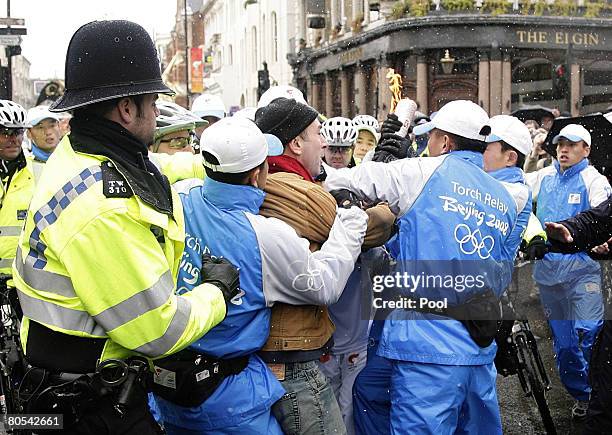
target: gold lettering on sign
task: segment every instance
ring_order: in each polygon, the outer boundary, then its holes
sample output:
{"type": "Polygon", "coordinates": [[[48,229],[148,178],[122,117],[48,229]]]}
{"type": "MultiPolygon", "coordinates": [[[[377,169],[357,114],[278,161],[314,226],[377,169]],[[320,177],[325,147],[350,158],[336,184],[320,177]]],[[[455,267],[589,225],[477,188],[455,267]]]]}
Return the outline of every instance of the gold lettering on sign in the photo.
{"type": "Polygon", "coordinates": [[[537,33],[535,32],[527,32],[527,42],[530,43],[534,43],[538,42],[536,38],[537,37],[537,33]]]}
{"type": "Polygon", "coordinates": [[[356,61],[362,58],[363,53],[363,49],[361,47],[354,50],[348,51],[345,52],[340,55],[340,62],[343,64],[349,63],[353,61],[356,61]]]}
{"type": "Polygon", "coordinates": [[[587,35],[587,39],[588,39],[587,45],[599,45],[599,36],[600,35],[591,33],[587,35]]]}
{"type": "Polygon", "coordinates": [[[560,45],[568,45],[570,44],[588,46],[595,46],[600,44],[600,35],[597,33],[590,33],[568,32],[559,31],[555,32],[531,31],[517,30],[516,34],[520,43],[535,44],[547,44],[554,41],[555,44],[560,45]]]}
{"type": "Polygon", "coordinates": [[[555,37],[555,42],[558,44],[563,44],[564,42],[564,35],[566,38],[567,34],[563,32],[556,32],[555,37]]]}
{"type": "Polygon", "coordinates": [[[546,43],[547,41],[547,32],[539,32],[539,43],[546,43]]]}

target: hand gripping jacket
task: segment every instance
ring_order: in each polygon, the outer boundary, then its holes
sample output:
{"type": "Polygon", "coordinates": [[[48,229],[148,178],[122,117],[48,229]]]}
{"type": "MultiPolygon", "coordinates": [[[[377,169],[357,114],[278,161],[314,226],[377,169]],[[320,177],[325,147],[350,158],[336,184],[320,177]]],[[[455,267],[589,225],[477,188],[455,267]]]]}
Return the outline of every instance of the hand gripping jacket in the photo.
{"type": "MultiPolygon", "coordinates": [[[[554,161],[552,165],[536,172],[529,173],[525,175],[527,182],[533,190],[533,197],[537,204],[537,210],[536,215],[540,222],[556,222],[576,215],[581,212],[598,205],[607,199],[611,192],[610,185],[605,176],[601,175],[594,167],[590,166],[588,160],[585,159],[561,173],[558,161],[554,161]]],[[[587,274],[600,275],[600,266],[584,252],[572,254],[548,253],[543,260],[537,262],[534,269],[534,277],[539,284],[549,286],[570,282],[583,275],[587,274]]]]}
{"type": "MultiPolygon", "coordinates": [[[[27,344],[31,320],[67,336],[106,339],[100,359],[121,358],[137,353],[153,358],[167,355],[182,349],[222,320],[225,315],[225,305],[221,292],[213,286],[204,285],[201,290],[177,297],[174,292],[177,274],[184,244],[184,222],[179,197],[173,192],[173,215],[158,212],[131,193],[118,172],[109,181],[101,167],[106,157],[75,152],[66,136],[56,150],[41,178],[40,188],[34,194],[19,243],[13,273],[24,316],[21,333],[22,342],[27,354],[29,350],[27,344]],[[111,198],[103,194],[103,185],[119,194],[111,198]]],[[[192,161],[179,163],[179,167],[185,167],[184,177],[201,176],[202,170],[195,172],[194,156],[186,156],[192,161]]],[[[170,160],[159,159],[162,171],[170,160]]]]}
{"type": "MultiPolygon", "coordinates": [[[[529,214],[525,208],[528,202],[528,193],[525,188],[522,195],[512,192],[517,189],[511,184],[498,182],[482,170],[482,154],[465,151],[457,151],[440,157],[407,159],[387,164],[369,162],[351,170],[341,169],[328,176],[326,183],[327,190],[346,188],[372,201],[387,201],[392,211],[397,213],[399,230],[397,241],[398,272],[405,275],[432,277],[429,286],[418,286],[420,290],[412,292],[413,287],[406,286],[398,290],[418,300],[424,295],[429,300],[439,301],[446,299],[449,306],[461,303],[481,290],[490,289],[499,297],[510,282],[513,264],[529,214]],[[470,287],[458,277],[473,276],[470,287]],[[439,285],[440,279],[451,280],[449,285],[439,285]]],[[[425,363],[460,365],[485,365],[493,362],[496,350],[495,343],[482,349],[473,341],[463,324],[456,320],[440,320],[436,315],[400,308],[392,312],[386,321],[378,352],[382,356],[392,359],[425,363]]]]}

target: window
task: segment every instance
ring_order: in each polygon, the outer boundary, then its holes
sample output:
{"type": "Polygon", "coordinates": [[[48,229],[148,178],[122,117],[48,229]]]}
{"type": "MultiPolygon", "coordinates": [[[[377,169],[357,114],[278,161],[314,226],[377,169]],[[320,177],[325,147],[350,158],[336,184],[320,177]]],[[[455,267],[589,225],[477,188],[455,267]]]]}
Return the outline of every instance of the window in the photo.
{"type": "Polygon", "coordinates": [[[258,58],[258,45],[257,34],[257,30],[255,26],[253,26],[252,29],[252,40],[253,60],[253,64],[255,70],[259,67],[258,58]]]}
{"type": "Polygon", "coordinates": [[[233,63],[233,48],[231,44],[228,47],[227,54],[228,52],[228,57],[227,61],[228,65],[232,65],[233,63]]]}
{"type": "Polygon", "coordinates": [[[278,59],[278,38],[277,21],[277,17],[275,12],[272,12],[271,16],[272,34],[272,61],[277,63],[278,59]]]}

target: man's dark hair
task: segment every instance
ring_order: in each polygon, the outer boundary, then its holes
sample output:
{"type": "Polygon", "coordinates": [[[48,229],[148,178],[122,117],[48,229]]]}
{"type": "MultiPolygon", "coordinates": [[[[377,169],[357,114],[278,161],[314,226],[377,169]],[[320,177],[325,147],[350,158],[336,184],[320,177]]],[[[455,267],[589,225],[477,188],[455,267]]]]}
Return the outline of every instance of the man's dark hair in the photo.
{"type": "Polygon", "coordinates": [[[484,153],[487,147],[487,143],[483,141],[472,139],[467,138],[453,134],[454,133],[444,132],[451,140],[456,150],[471,151],[480,153],[484,153]]]}
{"type": "Polygon", "coordinates": [[[516,166],[522,169],[524,165],[526,156],[515,148],[503,141],[501,141],[501,148],[502,152],[505,152],[511,150],[517,153],[517,159],[516,166]]]}
{"type": "Polygon", "coordinates": [[[137,117],[142,117],[144,112],[145,93],[140,95],[132,95],[134,96],[116,98],[81,107],[74,109],[74,117],[105,117],[112,111],[123,98],[131,98],[134,102],[137,108],[137,117]]]}
{"type": "MultiPolygon", "coordinates": [[[[249,174],[255,169],[264,167],[266,161],[265,160],[258,166],[250,170],[244,172],[236,173],[229,173],[217,172],[205,166],[204,168],[207,176],[213,180],[224,183],[228,184],[237,185],[242,185],[246,184],[249,174]]],[[[202,155],[204,159],[212,164],[218,165],[219,163],[215,156],[203,150],[202,155]]]]}

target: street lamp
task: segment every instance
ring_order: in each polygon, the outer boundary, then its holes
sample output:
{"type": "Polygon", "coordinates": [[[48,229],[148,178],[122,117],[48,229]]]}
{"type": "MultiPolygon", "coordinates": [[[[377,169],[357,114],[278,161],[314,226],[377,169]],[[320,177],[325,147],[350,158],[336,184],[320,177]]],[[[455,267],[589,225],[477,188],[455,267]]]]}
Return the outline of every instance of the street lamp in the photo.
{"type": "Polygon", "coordinates": [[[444,74],[448,75],[452,74],[453,69],[455,61],[455,59],[451,57],[450,56],[449,51],[447,48],[443,57],[440,60],[442,68],[444,74]]]}

